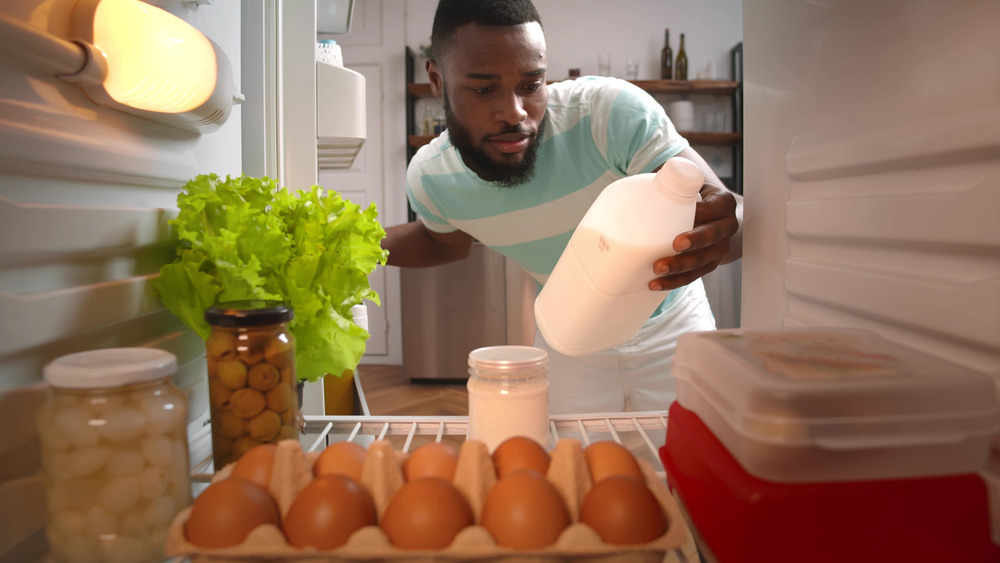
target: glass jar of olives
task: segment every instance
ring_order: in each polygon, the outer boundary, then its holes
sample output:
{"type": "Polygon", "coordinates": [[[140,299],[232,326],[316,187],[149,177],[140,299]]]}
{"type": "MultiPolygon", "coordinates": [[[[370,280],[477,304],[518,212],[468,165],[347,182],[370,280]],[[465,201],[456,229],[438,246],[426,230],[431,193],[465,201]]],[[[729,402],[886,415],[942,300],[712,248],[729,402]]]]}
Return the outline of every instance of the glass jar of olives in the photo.
{"type": "Polygon", "coordinates": [[[247,451],[258,444],[273,443],[285,439],[298,439],[302,421],[298,399],[294,360],[294,338],[288,330],[288,324],[294,316],[292,308],[277,302],[256,300],[222,303],[206,311],[205,318],[213,330],[206,342],[214,465],[217,470],[238,459],[247,451]]]}

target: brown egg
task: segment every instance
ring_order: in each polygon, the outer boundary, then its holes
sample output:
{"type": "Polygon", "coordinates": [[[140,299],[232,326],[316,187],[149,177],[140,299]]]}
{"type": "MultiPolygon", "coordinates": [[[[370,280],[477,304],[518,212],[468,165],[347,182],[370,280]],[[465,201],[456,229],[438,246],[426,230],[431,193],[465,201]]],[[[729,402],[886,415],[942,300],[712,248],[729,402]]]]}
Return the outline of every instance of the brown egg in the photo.
{"type": "Polygon", "coordinates": [[[474,524],[474,516],[467,500],[451,482],[436,477],[423,477],[406,482],[390,499],[381,518],[380,525],[392,544],[403,549],[441,549],[447,547],[461,530],[474,524]]]}
{"type": "Polygon", "coordinates": [[[324,449],[316,460],[313,466],[313,476],[338,475],[347,476],[360,483],[362,478],[362,473],[366,455],[365,447],[353,442],[335,442],[324,449]]]}
{"type": "Polygon", "coordinates": [[[450,444],[441,442],[431,442],[420,445],[412,452],[403,464],[404,478],[409,481],[424,477],[438,477],[449,481],[453,481],[458,461],[458,450],[450,444]]]}
{"type": "Polygon", "coordinates": [[[496,447],[491,456],[498,478],[518,469],[531,469],[544,476],[547,472],[550,462],[550,456],[543,446],[531,438],[520,436],[515,436],[507,439],[496,447]]]}
{"type": "Polygon", "coordinates": [[[645,481],[642,472],[634,456],[628,449],[614,441],[598,441],[589,445],[584,451],[586,461],[592,482],[596,484],[605,478],[614,475],[622,475],[632,477],[641,481],[645,481]]]}
{"type": "Polygon", "coordinates": [[[261,444],[247,451],[234,465],[230,476],[254,483],[268,492],[277,446],[273,444],[261,444]]]}
{"type": "Polygon", "coordinates": [[[261,525],[266,524],[280,526],[280,515],[278,507],[272,497],[258,486],[239,478],[229,478],[212,484],[199,494],[194,501],[189,517],[185,525],[185,535],[192,544],[205,548],[222,548],[241,544],[251,531],[261,525]]]}
{"type": "Polygon", "coordinates": [[[332,549],[343,545],[355,531],[365,526],[374,525],[376,521],[376,512],[373,500],[366,490],[351,478],[341,475],[328,475],[315,478],[295,496],[284,521],[283,530],[290,545],[301,548],[311,546],[320,549],[332,549]]]}
{"type": "Polygon", "coordinates": [[[584,498],[581,506],[580,521],[589,526],[607,543],[621,545],[648,543],[661,536],[666,532],[668,523],[662,508],[656,498],[644,482],[628,476],[614,475],[605,478],[593,486],[584,498]]]}
{"type": "Polygon", "coordinates": [[[570,516],[566,506],[555,487],[542,475],[530,469],[519,469],[504,475],[487,491],[482,510],[481,524],[492,536],[499,545],[517,549],[543,548],[556,542],[559,536],[570,523],[570,516]]]}

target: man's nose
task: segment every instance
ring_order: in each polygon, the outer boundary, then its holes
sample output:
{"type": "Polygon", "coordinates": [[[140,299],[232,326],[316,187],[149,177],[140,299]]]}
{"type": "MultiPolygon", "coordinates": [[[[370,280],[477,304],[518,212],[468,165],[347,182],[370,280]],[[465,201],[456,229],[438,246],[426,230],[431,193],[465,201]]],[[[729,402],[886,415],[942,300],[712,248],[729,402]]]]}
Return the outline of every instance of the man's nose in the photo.
{"type": "Polygon", "coordinates": [[[503,97],[499,102],[495,115],[496,119],[512,125],[520,123],[526,119],[528,115],[525,109],[524,101],[521,96],[515,93],[511,93],[503,97]]]}

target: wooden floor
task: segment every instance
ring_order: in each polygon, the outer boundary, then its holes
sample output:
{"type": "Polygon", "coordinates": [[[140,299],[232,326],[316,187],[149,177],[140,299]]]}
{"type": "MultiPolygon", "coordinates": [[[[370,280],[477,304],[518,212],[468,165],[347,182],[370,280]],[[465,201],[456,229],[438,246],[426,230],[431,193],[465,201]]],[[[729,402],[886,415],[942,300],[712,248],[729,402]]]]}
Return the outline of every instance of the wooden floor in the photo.
{"type": "Polygon", "coordinates": [[[370,365],[361,365],[356,369],[371,415],[445,416],[452,415],[464,416],[468,414],[467,390],[464,383],[450,384],[427,383],[411,384],[408,378],[404,376],[402,366],[370,365]]]}

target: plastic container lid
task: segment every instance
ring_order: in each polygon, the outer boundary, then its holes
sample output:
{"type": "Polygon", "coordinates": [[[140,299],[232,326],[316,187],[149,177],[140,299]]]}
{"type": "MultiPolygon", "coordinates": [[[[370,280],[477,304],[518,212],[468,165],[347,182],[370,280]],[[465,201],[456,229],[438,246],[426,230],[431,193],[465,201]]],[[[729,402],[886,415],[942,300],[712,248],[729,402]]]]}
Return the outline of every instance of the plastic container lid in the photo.
{"type": "Polygon", "coordinates": [[[43,368],[43,378],[53,387],[83,389],[112,388],[132,384],[153,381],[174,375],[177,369],[176,356],[163,350],[152,348],[113,348],[88,351],[71,354],[55,359],[43,368]]]}
{"type": "Polygon", "coordinates": [[[886,340],[872,332],[842,329],[789,329],[777,331],[717,331],[683,335],[678,343],[673,372],[678,381],[678,403],[696,413],[747,470],[761,478],[783,481],[883,478],[905,475],[949,474],[980,470],[988,458],[990,437],[1000,432],[1000,408],[993,379],[986,375],[886,340]]]}

